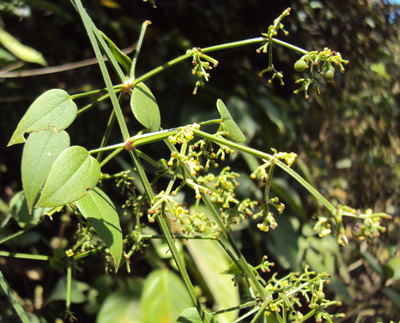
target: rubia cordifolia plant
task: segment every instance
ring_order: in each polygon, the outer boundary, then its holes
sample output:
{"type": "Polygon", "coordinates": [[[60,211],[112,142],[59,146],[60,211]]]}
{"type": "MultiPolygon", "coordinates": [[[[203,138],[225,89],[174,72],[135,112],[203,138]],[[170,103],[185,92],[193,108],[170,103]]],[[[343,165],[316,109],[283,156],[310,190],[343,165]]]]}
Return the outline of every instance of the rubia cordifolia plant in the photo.
{"type": "MultiPolygon", "coordinates": [[[[334,206],[313,187],[291,168],[297,157],[295,153],[279,152],[272,148],[272,153],[263,152],[246,146],[244,136],[221,99],[216,102],[220,119],[202,121],[162,131],[159,107],[153,94],[143,82],[180,62],[191,59],[193,66],[192,74],[198,77],[193,94],[210,79],[210,71],[219,64],[208,53],[247,45],[262,44],[256,52],[268,54],[268,67],[259,74],[272,74],[270,82],[277,78],[283,86],[283,74],[273,66],[273,46],[282,46],[303,55],[293,66],[299,73],[309,69],[309,76],[296,81],[301,86],[295,93],[304,92],[306,99],[313,88],[319,95],[318,74],[328,81],[333,79],[336,66],[343,72],[346,62],[339,53],[327,49],[309,52],[275,38],[280,31],[287,34],[281,21],[290,13],[290,8],[284,11],[261,37],[204,48],[193,48],[181,56],[138,77],[135,70],[146,29],[151,22],[144,22],[133,60],[126,56],[108,37],[98,30],[79,0],[71,0],[83,22],[96,56],[107,88],[80,94],[71,95],[60,89],[49,90],[35,100],[21,120],[8,145],[24,144],[22,160],[22,175],[23,191],[15,196],[13,203],[15,218],[28,211],[31,216],[30,226],[37,225],[42,214],[51,218],[59,212],[75,214],[79,221],[75,244],[69,248],[57,248],[52,256],[0,252],[1,256],[10,256],[49,261],[52,269],[67,271],[66,316],[71,320],[75,319],[71,307],[72,270],[85,266],[83,260],[94,253],[102,253],[108,261],[106,271],[117,271],[122,265],[130,272],[130,260],[146,243],[162,237],[166,242],[194,307],[186,309],[177,320],[183,322],[196,321],[213,322],[222,321],[263,320],[273,317],[279,322],[295,321],[302,322],[312,317],[318,322],[325,320],[331,322],[340,314],[329,314],[328,307],[341,305],[339,301],[327,299],[323,290],[329,279],[328,273],[316,273],[305,267],[303,273],[291,273],[283,278],[273,274],[265,281],[259,272],[270,272],[273,265],[265,255],[258,266],[250,266],[232,234],[235,227],[250,217],[260,219],[257,228],[266,232],[277,227],[274,215],[284,213],[285,205],[276,197],[271,197],[271,184],[275,168],[279,168],[291,176],[314,196],[326,209],[325,213],[318,216],[313,230],[322,237],[334,232],[340,245],[346,245],[347,239],[343,223],[344,216],[355,221],[353,236],[359,239],[372,239],[385,231],[380,219],[391,217],[384,213],[362,212],[346,206],[334,206]],[[190,278],[177,246],[180,240],[209,240],[221,247],[230,258],[231,266],[224,272],[234,276],[232,284],[239,282],[243,291],[242,303],[228,308],[217,308],[213,313],[204,305],[190,278]],[[110,100],[113,108],[100,147],[92,150],[70,144],[69,134],[65,131],[75,118],[84,116],[84,112],[103,100],[110,100]],[[239,153],[252,155],[262,161],[249,176],[264,184],[264,194],[261,202],[247,198],[240,201],[235,195],[239,174],[227,167],[217,170],[228,156],[239,153]],[[107,181],[115,181],[126,200],[122,207],[124,215],[131,217],[131,230],[124,237],[117,208],[102,188],[107,181]],[[133,115],[145,129],[132,136],[127,126],[120,105],[124,96],[129,96],[133,115]],[[157,160],[141,151],[139,147],[162,141],[171,152],[165,159],[157,160]],[[107,173],[107,164],[123,151],[131,157],[132,165],[114,174],[107,173]],[[123,140],[120,144],[108,145],[109,134],[116,120],[123,140]],[[79,98],[100,95],[96,101],[78,110],[79,98]],[[105,55],[120,81],[117,85],[112,83],[103,55],[105,55]],[[163,236],[150,233],[147,228],[156,221],[163,236]],[[181,199],[182,192],[193,196],[195,202],[191,205],[181,199]],[[309,303],[307,309],[300,308],[303,302],[309,303]],[[202,130],[214,128],[214,133],[202,130]],[[155,170],[149,174],[148,165],[155,170]],[[130,176],[134,170],[136,179],[130,176]]],[[[27,321],[25,312],[14,297],[13,304],[20,318],[27,321]]],[[[1,277],[3,289],[9,289],[5,278],[1,277]]],[[[2,240],[4,242],[24,232],[22,231],[2,240]]]]}

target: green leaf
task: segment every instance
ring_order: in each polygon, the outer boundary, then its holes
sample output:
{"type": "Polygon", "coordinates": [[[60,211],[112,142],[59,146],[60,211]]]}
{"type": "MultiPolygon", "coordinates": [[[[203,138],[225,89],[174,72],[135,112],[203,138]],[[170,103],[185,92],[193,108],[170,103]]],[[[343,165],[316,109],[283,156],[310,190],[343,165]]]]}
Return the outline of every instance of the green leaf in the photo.
{"type": "Polygon", "coordinates": [[[50,131],[41,131],[37,133],[33,133],[29,136],[28,140],[24,146],[21,169],[22,182],[28,205],[29,213],[31,213],[35,201],[46,180],[52,166],[55,161],[62,151],[69,147],[70,143],[69,135],[64,131],[57,133],[53,133],[50,131]]]}
{"type": "Polygon", "coordinates": [[[100,166],[96,159],[89,155],[85,148],[78,146],[72,146],[63,151],[56,160],[51,169],[42,194],[37,204],[40,207],[55,207],[62,206],[69,203],[75,202],[86,195],[86,189],[91,189],[95,187],[100,177],[100,166]]]}
{"type": "Polygon", "coordinates": [[[97,317],[96,322],[99,323],[119,322],[130,323],[143,323],[143,316],[141,311],[139,298],[138,295],[130,290],[125,290],[110,294],[105,300],[102,305],[97,317]]]}
{"type": "Polygon", "coordinates": [[[159,130],[161,123],[161,119],[158,105],[154,96],[148,87],[144,83],[140,83],[134,87],[131,99],[131,108],[134,115],[137,120],[152,133],[159,130]]]}
{"type": "Polygon", "coordinates": [[[17,57],[22,60],[27,62],[40,64],[41,65],[46,66],[48,65],[42,54],[38,52],[34,49],[25,45],[21,44],[18,40],[4,30],[0,28],[0,43],[7,49],[17,57]]]}
{"type": "Polygon", "coordinates": [[[193,306],[191,298],[183,282],[177,275],[170,271],[157,269],[152,272],[146,279],[141,299],[141,307],[144,319],[143,323],[164,322],[175,322],[181,312],[185,309],[193,306]]]}
{"type": "MultiPolygon", "coordinates": [[[[186,309],[181,313],[176,322],[179,323],[203,323],[203,321],[200,316],[196,308],[195,307],[191,307],[186,309]]],[[[209,319],[209,321],[212,321],[212,318],[210,314],[205,312],[206,317],[210,318],[209,319]]]]}
{"type": "Polygon", "coordinates": [[[11,139],[8,144],[8,146],[26,142],[24,135],[25,133],[36,132],[50,128],[54,129],[54,132],[59,132],[67,128],[74,120],[77,114],[77,107],[66,91],[59,89],[52,89],[44,93],[35,100],[30,107],[19,123],[11,139]]]}
{"type": "Polygon", "coordinates": [[[123,68],[128,72],[130,71],[131,63],[132,63],[131,59],[120,50],[111,39],[107,37],[104,33],[100,31],[101,36],[105,39],[110,47],[111,52],[114,57],[123,68]]]}
{"type": "MultiPolygon", "coordinates": [[[[77,280],[72,278],[71,287],[71,303],[82,303],[86,301],[86,297],[84,293],[90,289],[90,287],[87,283],[83,282],[77,280]]],[[[67,276],[59,279],[56,285],[46,301],[46,305],[47,304],[53,301],[62,300],[66,300],[67,290],[67,276]]]]}
{"type": "Polygon", "coordinates": [[[17,222],[19,226],[23,229],[27,229],[31,228],[35,226],[40,222],[43,215],[51,210],[51,208],[37,208],[31,213],[28,207],[27,201],[23,191],[20,191],[13,196],[10,202],[10,205],[12,216],[17,222]]]}
{"type": "MultiPolygon", "coordinates": [[[[186,245],[195,263],[197,269],[201,275],[212,295],[214,300],[214,305],[213,310],[219,310],[225,308],[236,306],[240,304],[239,291],[238,287],[233,284],[232,279],[232,275],[222,274],[230,267],[230,262],[225,252],[217,241],[207,240],[189,240],[186,245]]],[[[218,315],[218,322],[233,322],[237,317],[239,311],[233,311],[218,315]]]]}
{"type": "Polygon", "coordinates": [[[385,273],[387,278],[391,278],[396,281],[400,280],[400,257],[395,257],[391,259],[390,260],[384,267],[385,271],[385,273]]]}
{"type": "Polygon", "coordinates": [[[106,194],[98,188],[94,188],[94,190],[87,191],[87,195],[76,202],[79,209],[82,214],[94,228],[101,239],[109,249],[114,261],[116,271],[118,270],[122,255],[122,244],[123,246],[122,231],[120,225],[118,214],[115,207],[112,202],[106,194]]]}
{"type": "Polygon", "coordinates": [[[228,134],[227,138],[233,141],[238,143],[243,142],[245,141],[245,137],[242,132],[233,119],[231,115],[225,105],[221,99],[217,99],[217,108],[222,119],[221,126],[222,130],[228,132],[228,134]]]}

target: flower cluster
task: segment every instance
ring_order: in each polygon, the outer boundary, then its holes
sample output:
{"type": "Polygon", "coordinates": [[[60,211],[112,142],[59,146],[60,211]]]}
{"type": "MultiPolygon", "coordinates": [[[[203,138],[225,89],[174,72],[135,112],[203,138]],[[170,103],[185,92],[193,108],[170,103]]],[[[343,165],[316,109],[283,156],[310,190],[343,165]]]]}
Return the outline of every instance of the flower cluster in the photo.
{"type": "Polygon", "coordinates": [[[180,128],[178,132],[174,135],[169,136],[169,140],[172,144],[176,145],[177,144],[182,144],[186,142],[186,143],[194,139],[193,130],[196,129],[200,129],[200,125],[196,123],[184,127],[180,128]]]}
{"type": "Polygon", "coordinates": [[[205,170],[208,170],[211,164],[215,169],[219,166],[216,160],[220,159],[221,161],[225,161],[227,155],[232,154],[235,152],[234,150],[229,147],[222,145],[220,145],[216,153],[214,149],[212,142],[209,140],[200,140],[194,144],[191,148],[192,149],[199,149],[200,151],[198,155],[200,158],[200,156],[204,156],[206,160],[206,163],[204,167],[205,170]]]}
{"type": "Polygon", "coordinates": [[[300,92],[304,92],[305,98],[308,99],[308,91],[310,87],[316,90],[318,95],[320,93],[315,76],[315,74],[321,74],[326,81],[331,81],[334,79],[335,69],[334,65],[339,66],[341,73],[345,70],[343,65],[348,63],[348,61],[343,59],[340,53],[335,51],[332,51],[328,48],[324,48],[324,51],[315,51],[309,52],[301,57],[298,61],[295,62],[294,67],[297,72],[302,72],[306,70],[306,69],[310,69],[310,78],[302,78],[297,80],[296,83],[301,85],[300,88],[294,91],[294,94],[298,94],[300,92]]]}
{"type": "Polygon", "coordinates": [[[343,217],[347,217],[363,221],[361,222],[357,222],[352,229],[352,236],[359,240],[370,240],[373,238],[379,237],[381,233],[386,231],[386,228],[381,225],[381,220],[386,219],[390,220],[392,217],[385,213],[373,213],[372,209],[367,209],[364,214],[362,212],[347,206],[339,205],[332,214],[332,218],[330,219],[324,216],[317,215],[318,220],[314,226],[314,231],[318,233],[321,238],[331,233],[331,222],[334,222],[337,232],[337,240],[340,245],[344,245],[348,243],[348,239],[345,233],[346,231],[343,224],[343,217]]]}
{"type": "Polygon", "coordinates": [[[267,42],[267,43],[263,44],[258,50],[257,48],[257,53],[264,52],[262,53],[266,53],[268,52],[268,48],[270,44],[273,37],[277,35],[279,30],[283,31],[284,34],[287,35],[290,33],[284,29],[284,26],[281,22],[283,18],[289,15],[290,15],[291,8],[287,8],[279,17],[274,20],[273,25],[268,26],[268,32],[266,33],[262,33],[262,35],[266,38],[267,42]]]}
{"type": "Polygon", "coordinates": [[[269,281],[266,288],[271,297],[267,302],[269,302],[266,316],[271,312],[277,312],[286,311],[285,315],[292,319],[296,319],[296,322],[303,322],[314,316],[316,322],[320,322],[324,319],[331,321],[333,318],[344,317],[344,313],[330,314],[326,311],[329,306],[340,306],[342,302],[328,300],[323,292],[324,284],[329,284],[329,275],[326,273],[317,274],[313,271],[309,271],[309,267],[306,266],[303,274],[296,273],[292,273],[278,280],[275,273],[269,281]],[[309,305],[310,311],[304,315],[297,309],[301,307],[302,297],[309,305]]]}
{"type": "Polygon", "coordinates": [[[272,62],[272,41],[273,37],[277,35],[279,30],[284,31],[282,32],[286,35],[290,34],[284,29],[284,25],[281,22],[283,18],[289,15],[291,8],[287,8],[279,17],[275,19],[273,25],[268,26],[268,33],[261,33],[265,37],[266,41],[260,48],[258,48],[256,52],[259,53],[261,52],[265,54],[269,52],[269,62],[268,67],[260,72],[260,77],[267,72],[272,72],[273,74],[271,78],[267,81],[270,83],[276,78],[278,78],[282,86],[284,85],[283,78],[283,74],[277,71],[274,66],[272,62]]]}
{"type": "Polygon", "coordinates": [[[192,66],[193,64],[192,74],[197,76],[198,80],[196,83],[193,93],[195,95],[199,86],[204,86],[205,82],[209,82],[210,75],[207,71],[218,65],[218,61],[211,57],[203,53],[202,52],[201,48],[194,48],[186,53],[193,55],[192,56],[192,66]]]}
{"type": "Polygon", "coordinates": [[[253,179],[257,178],[258,175],[262,181],[265,182],[267,181],[268,177],[267,169],[272,165],[274,165],[275,159],[284,160],[289,167],[294,163],[298,155],[292,152],[291,153],[281,152],[277,152],[276,149],[272,148],[271,149],[274,153],[273,157],[269,160],[263,159],[261,160],[265,163],[261,165],[249,176],[253,179]]]}

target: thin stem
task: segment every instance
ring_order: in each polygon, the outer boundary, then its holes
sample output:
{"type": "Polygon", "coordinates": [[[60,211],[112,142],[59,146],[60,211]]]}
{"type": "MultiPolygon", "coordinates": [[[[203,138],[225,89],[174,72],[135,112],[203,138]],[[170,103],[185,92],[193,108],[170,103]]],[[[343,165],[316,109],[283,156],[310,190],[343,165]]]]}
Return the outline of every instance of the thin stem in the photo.
{"type": "Polygon", "coordinates": [[[22,323],[27,323],[31,322],[29,318],[21,305],[13,291],[7,282],[1,271],[0,272],[0,285],[5,295],[7,295],[15,311],[20,319],[22,323]]]}
{"type": "Polygon", "coordinates": [[[130,142],[135,147],[151,143],[162,140],[168,137],[177,133],[178,128],[173,128],[171,129],[165,130],[137,135],[130,138],[125,142],[109,146],[96,149],[89,151],[89,154],[91,154],[117,149],[122,149],[127,146],[126,142],[130,142]]]}
{"type": "MultiPolygon", "coordinates": [[[[107,89],[99,89],[95,90],[89,91],[82,93],[78,93],[70,96],[71,99],[73,100],[97,94],[107,91],[107,89]]],[[[107,94],[106,94],[107,96],[109,95],[107,94]]]]}
{"type": "MultiPolygon", "coordinates": [[[[244,146],[225,139],[220,137],[215,136],[200,130],[194,129],[193,133],[201,137],[209,139],[214,142],[230,147],[243,152],[248,153],[257,157],[266,159],[271,160],[273,156],[255,149],[244,146]]],[[[337,209],[327,200],[311,185],[305,180],[296,172],[279,160],[275,159],[275,164],[295,179],[304,187],[320,202],[332,213],[337,209]]]]}
{"type": "Polygon", "coordinates": [[[13,234],[3,238],[3,239],[0,240],[0,244],[1,244],[12,239],[21,235],[25,233],[28,230],[20,230],[13,234]]]}
{"type": "Polygon", "coordinates": [[[67,282],[66,305],[66,312],[69,313],[70,313],[71,303],[71,299],[72,281],[72,267],[70,262],[69,261],[67,268],[67,282]]]}
{"type": "MultiPolygon", "coordinates": [[[[165,238],[177,266],[188,291],[198,311],[204,322],[208,322],[209,321],[205,314],[201,303],[197,296],[196,292],[192,283],[191,282],[185,266],[180,256],[170,232],[165,217],[158,215],[156,219],[165,238]]],[[[137,155],[134,150],[129,152],[134,163],[137,169],[138,173],[143,185],[147,195],[151,201],[155,196],[144,170],[137,155]]]]}
{"type": "Polygon", "coordinates": [[[152,23],[148,20],[146,20],[142,25],[142,26],[137,46],[132,63],[130,73],[130,78],[133,79],[135,78],[135,70],[137,62],[138,57],[140,52],[144,37],[147,26],[151,24],[152,23]]]}
{"type": "Polygon", "coordinates": [[[123,139],[126,140],[130,137],[128,129],[123,116],[122,111],[120,107],[109,75],[103,58],[100,49],[93,31],[93,24],[90,19],[82,5],[80,0],[74,0],[83,22],[98,61],[100,69],[102,73],[108,91],[110,95],[110,97],[120,128],[123,139]]]}
{"type": "Polygon", "coordinates": [[[250,323],[254,323],[257,322],[258,317],[263,313],[268,305],[269,305],[270,301],[268,299],[268,301],[266,300],[259,309],[257,313],[251,321],[250,323]]]}
{"type": "Polygon", "coordinates": [[[48,261],[50,258],[50,256],[44,255],[27,254],[21,253],[10,252],[4,251],[0,251],[0,256],[6,257],[10,257],[24,259],[37,260],[48,261]]]}
{"type": "MultiPolygon", "coordinates": [[[[135,80],[134,85],[144,81],[165,70],[193,56],[193,50],[188,50],[185,54],[178,57],[146,73],[135,80]]],[[[201,52],[205,53],[237,47],[254,44],[266,41],[265,37],[258,37],[255,38],[239,41],[232,42],[224,44],[213,46],[208,47],[201,49],[201,52]]]]}
{"type": "Polygon", "coordinates": [[[274,43],[282,46],[292,50],[295,51],[299,52],[303,54],[307,54],[308,52],[308,51],[299,47],[295,46],[291,44],[275,38],[272,38],[272,42],[274,43]]]}

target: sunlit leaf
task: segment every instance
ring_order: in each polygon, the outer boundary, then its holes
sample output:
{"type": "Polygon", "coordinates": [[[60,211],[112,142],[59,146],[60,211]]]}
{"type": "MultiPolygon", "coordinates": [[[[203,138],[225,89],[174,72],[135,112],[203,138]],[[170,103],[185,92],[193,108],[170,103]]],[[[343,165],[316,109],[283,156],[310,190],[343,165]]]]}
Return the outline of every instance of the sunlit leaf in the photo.
{"type": "Polygon", "coordinates": [[[22,44],[14,37],[10,34],[5,31],[4,29],[0,28],[0,43],[13,54],[20,59],[27,62],[41,64],[39,65],[47,66],[47,63],[42,54],[32,48],[22,44]]]}
{"type": "Polygon", "coordinates": [[[60,89],[53,89],[44,93],[35,100],[29,108],[28,110],[20,121],[10,141],[9,141],[8,146],[26,142],[24,135],[25,133],[36,132],[50,128],[55,132],[59,132],[67,128],[74,120],[77,114],[77,106],[72,100],[68,93],[60,89]]]}
{"type": "Polygon", "coordinates": [[[74,202],[86,195],[86,190],[94,188],[99,180],[100,174],[100,166],[96,159],[89,155],[85,148],[78,146],[72,146],[63,151],[52,166],[41,196],[38,202],[37,206],[42,207],[55,207],[62,206],[69,203],[74,202]]]}
{"type": "Polygon", "coordinates": [[[100,31],[101,36],[105,39],[110,47],[111,52],[114,57],[118,62],[124,68],[126,72],[130,72],[131,62],[132,64],[131,59],[120,50],[111,39],[107,37],[104,33],[100,31]]]}
{"type": "MultiPolygon", "coordinates": [[[[232,275],[222,273],[229,268],[230,262],[225,252],[217,241],[209,240],[189,240],[186,245],[194,261],[196,266],[212,295],[214,300],[214,310],[219,310],[225,308],[234,307],[240,304],[239,291],[238,287],[233,284],[232,279],[232,275]]],[[[233,322],[237,317],[238,313],[237,310],[218,315],[218,322],[233,322]]]]}
{"type": "Polygon", "coordinates": [[[181,279],[171,271],[167,270],[154,270],[146,279],[141,299],[141,308],[144,319],[143,323],[164,322],[175,322],[178,317],[183,310],[190,307],[193,307],[193,303],[185,286],[181,279]]]}
{"type": "Polygon", "coordinates": [[[140,83],[134,87],[131,99],[131,108],[133,113],[135,117],[141,124],[152,132],[159,130],[161,122],[160,112],[156,100],[154,96],[148,87],[144,83],[140,83]]]}
{"type": "Polygon", "coordinates": [[[102,305],[97,317],[96,322],[99,323],[119,322],[130,323],[143,323],[143,317],[140,306],[140,301],[138,295],[130,290],[125,290],[110,294],[105,300],[102,305]]]}
{"type": "Polygon", "coordinates": [[[217,99],[217,108],[219,112],[222,119],[221,126],[222,130],[228,132],[228,134],[227,138],[235,142],[243,142],[245,141],[245,137],[242,132],[233,119],[231,115],[225,105],[221,99],[217,99]]]}
{"type": "Polygon", "coordinates": [[[400,280],[400,257],[394,257],[387,263],[387,267],[390,268],[392,274],[390,278],[397,281],[400,280]]]}
{"type": "MultiPolygon", "coordinates": [[[[196,308],[195,307],[191,307],[184,310],[179,316],[176,322],[179,323],[202,323],[203,321],[200,316],[196,308]]],[[[206,318],[207,316],[211,322],[211,315],[206,312],[205,311],[206,318]]]]}
{"type": "Polygon", "coordinates": [[[245,141],[245,137],[235,122],[234,122],[232,118],[231,120],[226,120],[221,123],[221,125],[222,129],[228,133],[227,138],[233,141],[238,143],[243,142],[245,141]]]}
{"type": "Polygon", "coordinates": [[[86,196],[78,200],[76,203],[79,209],[82,214],[94,228],[101,239],[109,249],[114,261],[115,267],[117,272],[122,256],[122,231],[120,225],[118,214],[115,207],[112,202],[106,194],[98,188],[94,188],[93,190],[88,190],[86,196]]]}
{"type": "Polygon", "coordinates": [[[22,182],[28,205],[29,213],[31,213],[35,201],[46,180],[52,166],[55,161],[62,151],[69,147],[70,143],[69,135],[64,131],[57,133],[53,133],[50,131],[41,131],[37,133],[31,133],[24,147],[22,159],[21,170],[22,182]]]}

